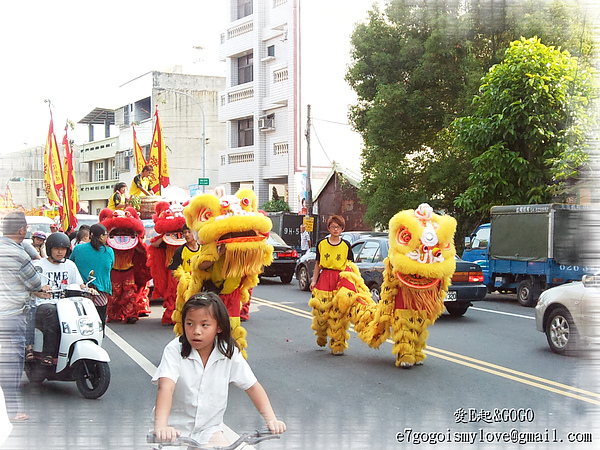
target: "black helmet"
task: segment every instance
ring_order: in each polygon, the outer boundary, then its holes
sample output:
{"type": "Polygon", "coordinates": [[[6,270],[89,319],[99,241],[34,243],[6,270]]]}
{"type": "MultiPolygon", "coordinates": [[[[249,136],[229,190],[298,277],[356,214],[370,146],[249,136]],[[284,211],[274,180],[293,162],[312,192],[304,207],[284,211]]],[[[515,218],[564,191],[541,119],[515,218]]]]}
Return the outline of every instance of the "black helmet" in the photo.
{"type": "Polygon", "coordinates": [[[56,247],[71,249],[71,244],[68,236],[61,232],[56,232],[49,235],[45,242],[46,254],[51,257],[51,249],[56,247]]]}

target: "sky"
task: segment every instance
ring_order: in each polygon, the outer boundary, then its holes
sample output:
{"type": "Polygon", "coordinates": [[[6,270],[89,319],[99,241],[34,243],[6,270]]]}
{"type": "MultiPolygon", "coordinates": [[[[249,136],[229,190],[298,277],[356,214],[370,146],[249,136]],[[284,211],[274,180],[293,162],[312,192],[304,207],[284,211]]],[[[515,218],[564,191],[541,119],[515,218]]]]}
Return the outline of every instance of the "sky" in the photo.
{"type": "MultiPolygon", "coordinates": [[[[117,108],[116,93],[120,85],[152,70],[167,71],[175,65],[184,65],[187,73],[225,76],[224,64],[218,61],[219,35],[227,26],[226,1],[184,0],[158,1],[104,0],[100,2],[86,2],[79,0],[33,0],[29,2],[7,2],[3,7],[3,25],[0,29],[2,70],[0,77],[2,87],[0,117],[3,138],[2,153],[19,150],[45,144],[49,123],[48,105],[43,100],[51,99],[55,133],[60,143],[66,121],[77,122],[96,107],[117,108]]],[[[347,124],[348,105],[356,98],[343,78],[350,59],[350,38],[355,22],[364,20],[375,0],[300,0],[302,15],[302,71],[303,75],[302,110],[305,115],[306,104],[311,103],[314,127],[311,144],[314,165],[327,164],[331,160],[343,161],[346,166],[358,171],[361,139],[347,124]]],[[[87,139],[87,129],[80,125],[68,134],[78,145],[87,139]]]]}

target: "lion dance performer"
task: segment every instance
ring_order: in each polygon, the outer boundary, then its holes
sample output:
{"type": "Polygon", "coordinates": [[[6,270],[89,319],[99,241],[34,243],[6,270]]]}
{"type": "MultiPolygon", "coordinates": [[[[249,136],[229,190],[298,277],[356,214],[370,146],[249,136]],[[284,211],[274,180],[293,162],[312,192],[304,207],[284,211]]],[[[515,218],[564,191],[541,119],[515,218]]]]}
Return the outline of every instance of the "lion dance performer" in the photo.
{"type": "Polygon", "coordinates": [[[390,220],[389,252],[385,260],[381,298],[377,306],[373,320],[359,331],[359,338],[372,347],[377,348],[390,336],[390,327],[393,341],[392,353],[396,356],[396,366],[406,368],[416,365],[421,365],[426,357],[424,351],[428,334],[427,327],[435,322],[444,310],[444,301],[455,267],[455,250],[453,239],[457,224],[453,217],[436,215],[428,204],[421,204],[417,210],[407,210],[399,212],[390,220]]]}
{"type": "Polygon", "coordinates": [[[272,226],[271,220],[257,209],[257,200],[253,191],[249,189],[240,190],[234,195],[226,195],[223,187],[215,189],[215,194],[203,194],[194,196],[184,210],[187,226],[198,234],[201,246],[200,253],[192,258],[192,274],[186,274],[181,267],[173,273],[179,279],[176,309],[172,317],[176,323],[174,330],[177,335],[181,335],[183,331],[181,323],[181,310],[186,301],[193,295],[203,290],[217,292],[228,308],[233,336],[236,340],[244,356],[246,356],[246,332],[240,323],[240,313],[241,305],[249,301],[249,290],[258,284],[258,276],[263,270],[264,266],[271,264],[273,257],[273,247],[265,243],[272,226]]]}
{"type": "Polygon", "coordinates": [[[312,309],[313,319],[312,327],[317,337],[317,344],[322,347],[326,346],[329,336],[329,345],[333,355],[343,355],[344,350],[348,348],[347,342],[350,337],[348,330],[350,322],[354,322],[356,331],[362,330],[362,325],[369,320],[375,305],[357,267],[353,262],[353,256],[349,243],[339,237],[346,224],[342,216],[333,215],[328,222],[329,238],[322,239],[317,245],[317,258],[313,278],[311,283],[312,295],[309,305],[312,309]]]}
{"type": "Polygon", "coordinates": [[[108,321],[123,321],[127,323],[135,323],[141,315],[150,315],[148,294],[149,290],[148,283],[151,277],[149,268],[147,266],[147,253],[146,246],[143,241],[145,230],[143,224],[134,208],[128,207],[123,210],[113,210],[106,208],[100,212],[99,221],[106,227],[108,234],[107,244],[115,251],[115,262],[111,272],[112,294],[109,298],[107,312],[108,321]]]}
{"type": "Polygon", "coordinates": [[[155,204],[155,212],[153,216],[154,228],[158,235],[152,238],[148,250],[148,259],[147,263],[154,283],[152,298],[156,299],[163,298],[164,313],[160,321],[166,325],[175,325],[171,317],[175,307],[177,292],[177,280],[167,268],[177,248],[185,243],[183,236],[183,227],[186,221],[183,212],[183,207],[179,204],[170,205],[166,200],[155,204]]]}

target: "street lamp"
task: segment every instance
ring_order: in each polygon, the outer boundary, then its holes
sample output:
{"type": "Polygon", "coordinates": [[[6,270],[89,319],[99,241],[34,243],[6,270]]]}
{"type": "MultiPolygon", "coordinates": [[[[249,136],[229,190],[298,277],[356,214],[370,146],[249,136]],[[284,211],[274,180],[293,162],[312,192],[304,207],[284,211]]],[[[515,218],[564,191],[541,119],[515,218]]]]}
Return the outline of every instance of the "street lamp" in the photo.
{"type": "MultiPolygon", "coordinates": [[[[205,175],[205,155],[206,151],[205,124],[205,115],[204,110],[201,104],[193,97],[186,92],[174,89],[162,87],[158,87],[154,89],[167,91],[183,95],[187,97],[197,104],[201,111],[202,115],[202,178],[206,178],[205,175]]],[[[205,193],[205,187],[206,186],[202,185],[202,192],[205,193]]]]}

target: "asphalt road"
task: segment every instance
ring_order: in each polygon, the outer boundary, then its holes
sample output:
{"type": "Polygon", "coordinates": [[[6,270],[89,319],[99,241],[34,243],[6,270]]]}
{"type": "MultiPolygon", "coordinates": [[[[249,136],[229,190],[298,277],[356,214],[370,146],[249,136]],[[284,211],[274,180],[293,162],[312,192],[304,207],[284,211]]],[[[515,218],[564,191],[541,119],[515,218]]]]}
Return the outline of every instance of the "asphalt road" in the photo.
{"type": "MultiPolygon", "coordinates": [[[[258,449],[380,449],[430,446],[438,449],[487,448],[554,448],[577,449],[598,448],[600,440],[600,391],[597,386],[598,370],[590,358],[557,356],[549,350],[544,335],[535,329],[534,309],[520,307],[512,296],[490,295],[459,319],[445,314],[429,329],[428,356],[424,365],[406,370],[395,367],[390,343],[386,343],[378,350],[369,348],[352,333],[345,356],[335,357],[317,346],[310,325],[309,293],[299,291],[295,279],[290,286],[268,279],[255,288],[250,320],[243,325],[248,331],[248,359],[257,377],[268,393],[278,417],[287,423],[288,430],[279,441],[270,441],[257,445],[258,449]],[[511,445],[512,441],[537,439],[543,442],[511,445]]],[[[2,449],[150,449],[144,438],[151,425],[151,413],[157,389],[150,383],[151,374],[160,361],[162,349],[174,336],[171,329],[160,325],[161,305],[155,303],[152,315],[133,325],[111,324],[104,347],[111,356],[111,384],[106,394],[98,400],[86,400],[79,394],[74,383],[44,382],[40,388],[23,381],[24,398],[31,420],[17,425],[2,449]]],[[[225,423],[238,433],[261,427],[262,419],[244,392],[232,387],[225,423]]]]}

